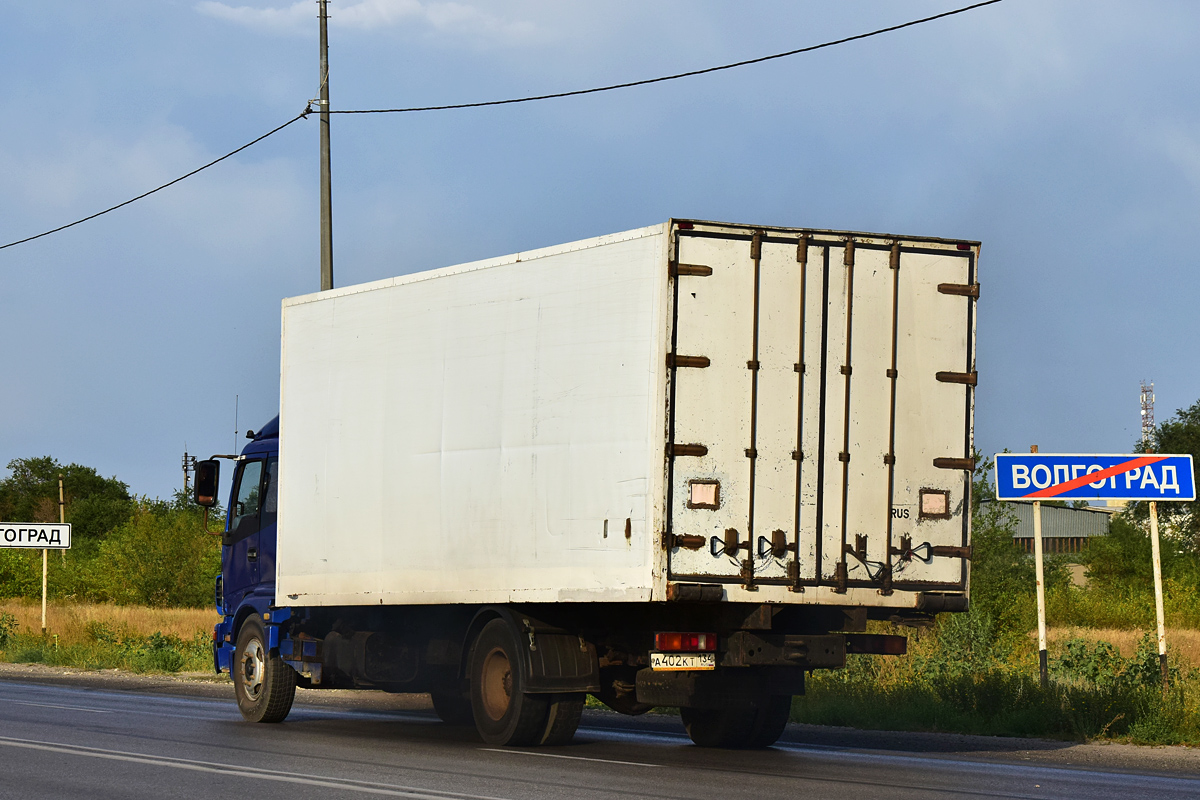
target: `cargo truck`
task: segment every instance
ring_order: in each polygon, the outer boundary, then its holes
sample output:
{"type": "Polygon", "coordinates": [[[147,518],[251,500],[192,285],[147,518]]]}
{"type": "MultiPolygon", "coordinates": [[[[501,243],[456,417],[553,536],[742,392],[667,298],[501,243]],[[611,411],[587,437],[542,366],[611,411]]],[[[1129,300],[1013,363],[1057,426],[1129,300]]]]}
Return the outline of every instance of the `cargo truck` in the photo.
{"type": "MultiPolygon", "coordinates": [[[[428,693],[443,720],[472,724],[493,745],[553,745],[571,740],[588,694],[626,715],[677,706],[691,740],[706,747],[765,747],[779,738],[809,670],[842,668],[849,653],[904,654],[905,637],[866,633],[868,619],[900,621],[968,608],[978,242],[836,231],[675,220],[653,227],[283,300],[280,413],[233,460],[213,642],[215,670],[232,673],[238,707],[248,721],[279,722],[287,716],[297,686],[428,693]]],[[[219,460],[197,467],[196,501],[218,504],[219,460]]]]}

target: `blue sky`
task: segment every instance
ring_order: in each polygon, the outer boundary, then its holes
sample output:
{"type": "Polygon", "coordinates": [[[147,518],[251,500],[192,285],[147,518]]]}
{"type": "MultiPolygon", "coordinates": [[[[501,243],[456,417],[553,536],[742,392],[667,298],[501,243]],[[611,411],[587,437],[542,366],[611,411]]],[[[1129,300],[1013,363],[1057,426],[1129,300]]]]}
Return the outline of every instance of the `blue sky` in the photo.
{"type": "MultiPolygon", "coordinates": [[[[501,108],[412,115],[334,117],[333,134],[335,282],[345,285],[638,227],[676,217],[978,239],[983,242],[978,337],[977,443],[981,450],[1127,452],[1137,435],[1139,379],[1156,381],[1159,420],[1200,398],[1196,254],[1187,243],[1200,214],[1199,4],[1006,0],[998,5],[874,39],[720,74],[602,95],[501,108]]],[[[260,426],[278,407],[279,300],[318,288],[317,122],[309,119],[169,191],[68,231],[1,252],[0,460],[48,454],[118,476],[140,494],[167,496],[180,484],[183,445],[202,456],[233,447],[235,394],[241,429],[260,426]]],[[[211,160],[296,115],[318,90],[315,2],[158,0],[3,2],[0,165],[0,243],[22,238],[122,201],[211,160]]],[[[636,2],[341,0],[331,3],[331,94],[334,108],[387,107],[476,101],[632,80],[791,49],[947,10],[956,2],[849,0],[842,2],[636,2]]]]}

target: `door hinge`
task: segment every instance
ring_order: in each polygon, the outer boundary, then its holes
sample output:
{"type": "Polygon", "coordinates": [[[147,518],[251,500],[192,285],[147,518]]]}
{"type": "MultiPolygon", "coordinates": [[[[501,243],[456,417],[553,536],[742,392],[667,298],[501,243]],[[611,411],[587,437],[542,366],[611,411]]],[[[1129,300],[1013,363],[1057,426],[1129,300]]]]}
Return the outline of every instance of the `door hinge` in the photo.
{"type": "Polygon", "coordinates": [[[938,371],[935,376],[937,381],[942,382],[968,385],[973,386],[977,386],[977,371],[966,372],[938,371]]]}
{"type": "Polygon", "coordinates": [[[713,269],[709,266],[689,264],[681,264],[674,262],[670,262],[669,267],[669,273],[672,277],[685,276],[707,277],[713,275],[713,269]]]}
{"type": "Polygon", "coordinates": [[[976,466],[974,458],[959,458],[941,457],[933,459],[933,466],[936,468],[970,471],[974,471],[976,466]]]}
{"type": "Polygon", "coordinates": [[[943,294],[969,297],[978,299],[979,295],[979,284],[963,284],[943,283],[938,285],[938,292],[943,294]]]}
{"type": "Polygon", "coordinates": [[[666,361],[668,367],[685,368],[705,368],[709,367],[711,363],[709,358],[705,356],[694,356],[667,354],[666,361]]]}

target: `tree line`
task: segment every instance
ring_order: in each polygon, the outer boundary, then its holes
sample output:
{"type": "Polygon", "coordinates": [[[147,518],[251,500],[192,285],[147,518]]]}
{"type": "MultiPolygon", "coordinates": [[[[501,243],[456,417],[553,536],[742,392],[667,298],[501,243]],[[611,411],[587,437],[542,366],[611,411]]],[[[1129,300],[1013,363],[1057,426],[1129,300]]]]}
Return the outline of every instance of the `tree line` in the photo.
{"type": "MultiPolygon", "coordinates": [[[[168,501],[131,495],[128,485],[114,477],[105,478],[93,468],[74,463],[63,465],[50,456],[14,459],[8,463],[9,476],[0,481],[0,519],[5,521],[58,522],[58,479],[63,476],[66,521],[72,524],[72,548],[61,555],[52,554],[49,573],[49,595],[55,599],[156,606],[199,607],[212,604],[214,579],[220,569],[220,539],[204,531],[204,511],[181,492],[168,501]]],[[[41,596],[41,554],[36,550],[6,549],[0,549],[0,598],[41,596]]],[[[219,509],[212,526],[219,529],[219,509]]]]}

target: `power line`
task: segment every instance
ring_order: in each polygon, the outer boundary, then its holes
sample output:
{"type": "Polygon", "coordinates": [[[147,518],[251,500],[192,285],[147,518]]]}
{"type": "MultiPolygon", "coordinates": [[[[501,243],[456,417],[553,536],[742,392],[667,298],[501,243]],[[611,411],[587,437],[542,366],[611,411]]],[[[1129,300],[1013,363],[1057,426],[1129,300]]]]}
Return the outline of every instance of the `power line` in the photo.
{"type": "Polygon", "coordinates": [[[330,110],[330,114],[368,114],[436,111],[494,106],[513,104],[591,94],[664,82],[716,72],[806,53],[899,30],[963,13],[982,7],[998,3],[1003,0],[986,0],[977,3],[931,16],[839,39],[775,54],[731,63],[664,76],[580,90],[576,90],[510,99],[446,105],[383,109],[347,110],[330,110]]]}
{"type": "MultiPolygon", "coordinates": [[[[585,89],[500,100],[433,106],[381,109],[349,110],[329,110],[330,114],[368,114],[437,111],[505,105],[591,94],[658,83],[722,71],[815,51],[904,29],[998,3],[1003,0],[984,0],[964,7],[868,32],[784,52],[712,67],[652,78],[585,89]]],[[[275,134],[311,113],[310,105],[302,113],[238,148],[173,180],[123,202],[85,217],[38,234],[1,245],[0,250],[32,241],[67,229],[117,210],[178,183],[239,153],[275,134]]]]}
{"type": "Polygon", "coordinates": [[[137,196],[118,204],[80,219],[44,232],[2,245],[0,245],[0,250],[38,239],[64,230],[114,211],[158,192],[184,180],[241,152],[307,116],[310,111],[306,107],[305,111],[281,125],[228,153],[175,179],[137,196]]]}

